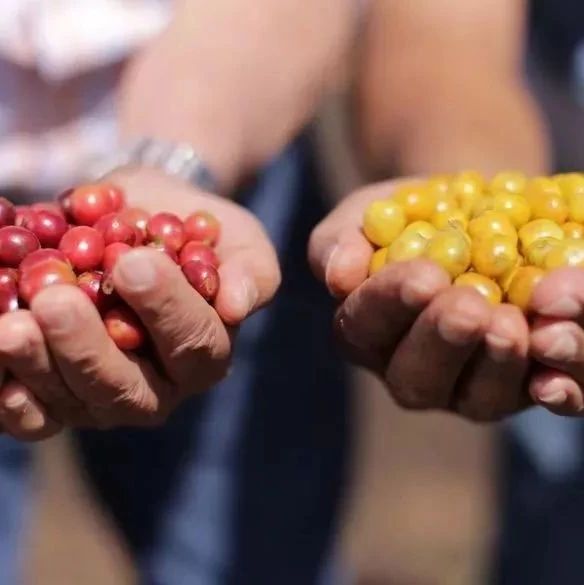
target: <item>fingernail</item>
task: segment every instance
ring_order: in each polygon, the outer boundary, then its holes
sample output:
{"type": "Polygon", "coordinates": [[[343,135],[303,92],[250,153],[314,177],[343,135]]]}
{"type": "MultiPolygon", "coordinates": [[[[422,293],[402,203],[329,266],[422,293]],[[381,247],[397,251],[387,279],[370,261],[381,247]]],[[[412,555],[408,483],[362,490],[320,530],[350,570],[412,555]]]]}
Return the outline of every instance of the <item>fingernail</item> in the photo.
{"type": "Polygon", "coordinates": [[[20,425],[22,429],[29,432],[34,431],[40,430],[45,424],[45,418],[41,412],[36,408],[25,408],[23,415],[20,420],[20,425]]]}
{"type": "Polygon", "coordinates": [[[537,400],[544,404],[552,406],[558,406],[564,404],[567,399],[567,392],[562,383],[558,381],[551,381],[550,383],[543,387],[541,391],[537,393],[537,400]]]}
{"type": "Polygon", "coordinates": [[[476,340],[478,325],[476,319],[462,315],[452,315],[446,314],[439,319],[437,326],[439,335],[447,342],[454,345],[463,345],[471,341],[476,340]]]}
{"type": "Polygon", "coordinates": [[[436,291],[435,287],[431,286],[427,281],[427,279],[421,276],[406,280],[403,284],[401,291],[401,299],[403,303],[412,308],[418,308],[427,304],[436,291]]]}
{"type": "Polygon", "coordinates": [[[513,355],[513,348],[514,344],[512,340],[492,333],[488,333],[485,339],[486,339],[489,355],[493,361],[500,363],[509,361],[513,355]]]}
{"type": "Polygon", "coordinates": [[[259,293],[254,283],[250,282],[246,277],[241,280],[240,286],[233,290],[231,303],[233,307],[233,311],[242,318],[245,318],[256,306],[259,297],[259,293]]]}
{"type": "Polygon", "coordinates": [[[576,300],[567,296],[558,299],[545,306],[538,309],[538,313],[545,316],[564,318],[573,318],[577,316],[581,313],[581,306],[576,300]]]}
{"type": "Polygon", "coordinates": [[[23,410],[28,402],[28,398],[24,392],[15,392],[4,400],[4,405],[7,410],[14,412],[19,412],[23,410]]]}
{"type": "Polygon", "coordinates": [[[325,282],[327,286],[332,294],[336,294],[334,288],[334,284],[331,277],[336,268],[336,264],[338,260],[340,248],[339,245],[334,245],[331,250],[327,253],[325,261],[325,282]]]}
{"type": "Polygon", "coordinates": [[[156,271],[151,259],[150,255],[140,250],[136,250],[127,253],[121,256],[118,261],[115,268],[125,287],[135,292],[144,292],[153,288],[156,283],[156,271]]]}
{"type": "Polygon", "coordinates": [[[577,356],[578,350],[578,342],[573,334],[568,332],[560,333],[548,350],[544,353],[544,357],[556,361],[568,361],[572,360],[577,356]]]}

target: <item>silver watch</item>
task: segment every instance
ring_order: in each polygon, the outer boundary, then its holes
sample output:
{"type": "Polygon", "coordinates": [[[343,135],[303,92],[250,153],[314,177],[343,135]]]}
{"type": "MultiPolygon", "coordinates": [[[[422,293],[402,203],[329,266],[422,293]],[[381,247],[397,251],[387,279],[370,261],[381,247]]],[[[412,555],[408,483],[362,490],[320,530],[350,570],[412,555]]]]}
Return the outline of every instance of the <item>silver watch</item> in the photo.
{"type": "Polygon", "coordinates": [[[147,166],[160,169],[169,175],[182,179],[195,187],[209,192],[218,193],[219,185],[213,174],[191,145],[184,143],[174,143],[146,137],[137,140],[116,152],[106,160],[97,161],[90,170],[93,178],[98,179],[117,169],[127,166],[147,166]]]}

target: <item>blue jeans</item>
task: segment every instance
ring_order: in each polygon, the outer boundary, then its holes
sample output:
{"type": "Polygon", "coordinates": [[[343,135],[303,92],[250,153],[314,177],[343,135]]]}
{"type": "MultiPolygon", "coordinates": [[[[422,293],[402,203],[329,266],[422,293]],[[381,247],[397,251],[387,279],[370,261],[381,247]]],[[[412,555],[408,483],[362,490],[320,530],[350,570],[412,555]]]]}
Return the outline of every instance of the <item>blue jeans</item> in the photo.
{"type": "MultiPolygon", "coordinates": [[[[262,220],[276,244],[285,274],[281,292],[273,305],[251,319],[241,328],[231,376],[210,393],[183,406],[163,429],[149,430],[84,431],[74,434],[81,459],[97,493],[113,515],[131,547],[142,576],[142,584],[163,585],[307,585],[320,582],[323,561],[328,558],[344,476],[344,459],[347,437],[347,401],[344,371],[331,338],[332,306],[327,294],[310,276],[305,258],[308,233],[323,211],[306,143],[301,139],[267,170],[254,191],[244,195],[244,202],[262,220]]],[[[27,448],[3,438],[0,447],[0,584],[16,583],[17,555],[26,494],[27,448]]]]}

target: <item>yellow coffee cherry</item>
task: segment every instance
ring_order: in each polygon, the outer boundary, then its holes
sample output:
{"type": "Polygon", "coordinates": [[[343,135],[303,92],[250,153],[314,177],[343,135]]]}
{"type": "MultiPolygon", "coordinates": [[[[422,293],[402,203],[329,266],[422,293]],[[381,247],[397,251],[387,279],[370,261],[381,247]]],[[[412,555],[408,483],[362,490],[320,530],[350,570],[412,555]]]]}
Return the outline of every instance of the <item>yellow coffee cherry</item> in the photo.
{"type": "Polygon", "coordinates": [[[519,259],[516,265],[510,269],[497,279],[497,282],[502,291],[506,294],[513,279],[517,272],[523,265],[521,259],[519,259]]]}
{"type": "Polygon", "coordinates": [[[452,228],[458,228],[456,229],[466,230],[468,223],[468,219],[465,213],[460,209],[454,209],[446,211],[437,212],[432,215],[431,220],[432,225],[438,230],[452,228]]]}
{"type": "Polygon", "coordinates": [[[489,190],[494,193],[503,191],[515,194],[521,194],[525,190],[527,183],[527,177],[523,173],[515,171],[509,171],[505,172],[501,172],[494,176],[489,185],[489,190]]]}
{"type": "Polygon", "coordinates": [[[452,194],[448,193],[439,193],[436,197],[435,204],[434,213],[451,211],[459,208],[458,203],[456,199],[452,194]]]}
{"type": "Polygon", "coordinates": [[[466,171],[455,176],[451,183],[449,192],[456,198],[459,207],[464,211],[466,215],[470,215],[475,204],[482,196],[485,188],[485,181],[483,176],[479,173],[475,171],[466,171]]]}
{"type": "Polygon", "coordinates": [[[427,187],[429,191],[435,194],[445,194],[449,192],[450,186],[453,176],[445,174],[431,176],[426,183],[426,187],[427,187]]]}
{"type": "Polygon", "coordinates": [[[408,222],[420,221],[429,219],[433,213],[436,203],[437,196],[424,186],[423,183],[405,185],[398,188],[393,196],[393,200],[401,205],[405,213],[408,222]]]}
{"type": "Polygon", "coordinates": [[[471,248],[472,260],[472,265],[475,271],[489,278],[498,278],[517,265],[519,255],[517,249],[516,240],[508,236],[498,235],[493,235],[492,237],[484,238],[474,241],[471,248]]]}
{"type": "Polygon", "coordinates": [[[421,257],[424,253],[430,241],[418,233],[411,231],[405,231],[389,246],[387,258],[387,263],[412,260],[421,257]]]}
{"type": "Polygon", "coordinates": [[[533,243],[537,240],[547,238],[554,238],[560,240],[564,239],[564,232],[558,224],[548,219],[539,219],[531,221],[519,230],[520,250],[522,254],[526,254],[526,252],[533,243]]]}
{"type": "Polygon", "coordinates": [[[574,222],[567,222],[561,226],[562,230],[564,233],[566,238],[577,239],[584,239],[584,225],[580,223],[574,222]]]}
{"type": "Polygon", "coordinates": [[[502,293],[501,289],[497,283],[483,275],[471,272],[467,272],[458,276],[454,282],[454,286],[464,286],[473,288],[489,301],[493,304],[499,304],[502,299],[502,293]]]}
{"type": "Polygon", "coordinates": [[[428,244],[424,256],[440,265],[454,279],[469,268],[471,260],[471,253],[469,243],[460,231],[451,229],[439,231],[428,244]]]}
{"type": "Polygon", "coordinates": [[[545,271],[541,268],[530,266],[518,268],[514,275],[507,291],[507,301],[521,309],[524,313],[528,312],[529,306],[533,292],[538,283],[542,280],[545,275],[545,271]]]}
{"type": "Polygon", "coordinates": [[[553,249],[561,246],[563,240],[556,239],[556,238],[547,237],[538,239],[531,244],[527,249],[525,255],[528,264],[534,266],[542,268],[544,267],[545,261],[548,254],[553,249]]]}
{"type": "Polygon", "coordinates": [[[369,205],[365,213],[363,228],[365,235],[370,242],[380,247],[387,247],[396,239],[406,226],[406,217],[403,208],[396,202],[392,200],[385,200],[383,201],[376,201],[369,205]]]}
{"type": "Polygon", "coordinates": [[[377,273],[387,264],[388,248],[380,248],[373,254],[370,261],[369,270],[369,274],[370,276],[377,273]]]}
{"type": "Polygon", "coordinates": [[[584,175],[577,173],[567,173],[565,174],[557,175],[553,177],[555,181],[558,185],[562,193],[568,201],[572,196],[580,194],[584,195],[584,175]]]}
{"type": "Polygon", "coordinates": [[[505,213],[515,228],[518,229],[530,221],[531,215],[531,209],[525,198],[520,195],[508,192],[501,191],[493,195],[493,207],[494,211],[505,213]]]}
{"type": "Polygon", "coordinates": [[[524,190],[524,195],[530,204],[531,204],[533,198],[537,198],[543,196],[562,196],[562,192],[556,181],[548,177],[536,177],[529,180],[524,190]]]}
{"type": "Polygon", "coordinates": [[[473,241],[490,237],[497,234],[507,236],[517,241],[517,231],[506,214],[494,211],[486,211],[481,215],[471,220],[468,226],[468,232],[473,241]]]}
{"type": "Polygon", "coordinates": [[[473,220],[488,211],[494,211],[495,207],[495,201],[493,195],[487,195],[478,199],[473,206],[470,216],[473,220]]]}
{"type": "Polygon", "coordinates": [[[568,214],[568,218],[570,222],[584,223],[584,193],[575,192],[567,196],[568,214]]]}
{"type": "Polygon", "coordinates": [[[528,199],[531,210],[531,217],[534,219],[548,219],[560,224],[564,223],[567,219],[569,214],[569,204],[561,193],[552,194],[548,193],[541,193],[539,194],[534,194],[528,199]]]}
{"type": "Polygon", "coordinates": [[[405,229],[403,233],[408,232],[414,232],[422,236],[427,239],[431,239],[435,234],[437,230],[430,222],[424,221],[417,221],[408,225],[405,229]]]}
{"type": "Polygon", "coordinates": [[[584,240],[579,240],[565,239],[557,246],[552,249],[545,257],[543,268],[547,270],[552,270],[558,268],[571,266],[572,267],[584,267],[584,240]]]}

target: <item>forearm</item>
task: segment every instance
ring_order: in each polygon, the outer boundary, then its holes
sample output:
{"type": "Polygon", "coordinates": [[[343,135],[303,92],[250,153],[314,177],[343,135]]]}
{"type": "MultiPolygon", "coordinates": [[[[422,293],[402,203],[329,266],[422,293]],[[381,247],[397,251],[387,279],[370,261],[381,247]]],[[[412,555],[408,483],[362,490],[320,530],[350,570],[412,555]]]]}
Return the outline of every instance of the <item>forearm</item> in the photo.
{"type": "Polygon", "coordinates": [[[490,174],[502,169],[519,169],[531,174],[546,172],[550,166],[549,144],[546,130],[536,104],[520,78],[511,76],[498,78],[480,73],[470,75],[450,70],[418,74],[411,70],[409,80],[395,80],[395,87],[401,88],[393,96],[390,92],[386,104],[370,102],[361,111],[361,129],[359,140],[364,164],[371,173],[378,175],[390,171],[402,175],[449,172],[472,167],[490,174]]]}
{"type": "Polygon", "coordinates": [[[210,2],[195,2],[184,0],[177,2],[175,20],[161,38],[134,59],[124,75],[120,99],[120,125],[123,136],[149,135],[192,143],[199,150],[219,179],[224,190],[231,190],[247,174],[255,170],[275,155],[312,116],[320,100],[337,80],[345,56],[350,47],[355,19],[353,2],[349,0],[316,0],[300,4],[295,0],[257,0],[251,4],[234,0],[214,0],[210,2]]]}

